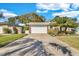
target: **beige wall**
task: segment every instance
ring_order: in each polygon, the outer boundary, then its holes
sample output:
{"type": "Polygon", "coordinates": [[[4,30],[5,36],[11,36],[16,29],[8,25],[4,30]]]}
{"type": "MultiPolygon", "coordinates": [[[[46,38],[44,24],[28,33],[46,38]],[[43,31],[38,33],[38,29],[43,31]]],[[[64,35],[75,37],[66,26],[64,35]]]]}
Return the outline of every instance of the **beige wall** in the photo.
{"type": "Polygon", "coordinates": [[[19,27],[15,27],[18,29],[18,34],[21,34],[21,29],[23,28],[19,27]]]}
{"type": "MultiPolygon", "coordinates": [[[[13,28],[13,26],[1,25],[0,28],[0,34],[3,34],[4,33],[3,28],[7,28],[11,29],[12,33],[14,33],[13,28]]],[[[21,34],[21,27],[16,27],[18,30],[18,34],[21,34]]]]}
{"type": "Polygon", "coordinates": [[[3,32],[3,28],[4,27],[0,26],[0,34],[4,33],[3,32]]]}
{"type": "Polygon", "coordinates": [[[1,25],[0,28],[0,34],[3,34],[4,33],[3,28],[7,28],[9,26],[5,25],[1,25]]]}

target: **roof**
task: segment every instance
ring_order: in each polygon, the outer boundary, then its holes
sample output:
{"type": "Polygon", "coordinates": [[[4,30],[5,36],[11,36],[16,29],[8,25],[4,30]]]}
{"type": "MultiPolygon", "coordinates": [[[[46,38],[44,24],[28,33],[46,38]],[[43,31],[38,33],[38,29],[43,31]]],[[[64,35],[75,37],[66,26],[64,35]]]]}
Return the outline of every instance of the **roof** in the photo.
{"type": "Polygon", "coordinates": [[[7,25],[7,23],[1,22],[0,21],[0,25],[7,25]]]}
{"type": "Polygon", "coordinates": [[[49,22],[29,22],[31,23],[27,23],[27,25],[49,25],[51,23],[49,22]]]}
{"type": "Polygon", "coordinates": [[[8,26],[12,26],[21,27],[23,26],[16,25],[12,25],[4,22],[0,22],[0,26],[7,25],[8,26]]]}

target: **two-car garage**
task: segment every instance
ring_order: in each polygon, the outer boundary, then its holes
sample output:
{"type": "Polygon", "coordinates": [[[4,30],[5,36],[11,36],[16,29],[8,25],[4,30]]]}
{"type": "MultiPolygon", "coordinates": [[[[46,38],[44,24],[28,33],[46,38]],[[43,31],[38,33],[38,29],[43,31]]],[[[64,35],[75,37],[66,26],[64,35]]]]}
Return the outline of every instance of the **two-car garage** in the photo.
{"type": "Polygon", "coordinates": [[[33,23],[28,23],[29,27],[29,31],[31,34],[34,33],[47,33],[48,31],[48,27],[49,23],[45,22],[31,22],[33,23]]]}
{"type": "Polygon", "coordinates": [[[47,26],[44,26],[38,25],[36,26],[32,26],[31,29],[31,33],[47,33],[47,26]]]}

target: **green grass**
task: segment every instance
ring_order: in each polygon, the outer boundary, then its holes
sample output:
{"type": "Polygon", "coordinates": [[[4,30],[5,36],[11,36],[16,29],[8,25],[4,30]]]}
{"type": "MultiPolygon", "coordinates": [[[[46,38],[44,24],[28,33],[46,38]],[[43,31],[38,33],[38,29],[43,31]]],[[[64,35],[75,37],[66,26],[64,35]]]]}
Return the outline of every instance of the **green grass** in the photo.
{"type": "Polygon", "coordinates": [[[0,35],[0,37],[3,37],[5,35],[0,35]]]}
{"type": "Polygon", "coordinates": [[[5,35],[1,37],[0,38],[0,47],[4,46],[9,43],[14,41],[25,36],[25,34],[12,34],[10,35],[6,35],[5,37],[5,35]]]}
{"type": "Polygon", "coordinates": [[[79,36],[57,36],[57,38],[64,42],[65,42],[71,46],[79,50],[79,36]]]}

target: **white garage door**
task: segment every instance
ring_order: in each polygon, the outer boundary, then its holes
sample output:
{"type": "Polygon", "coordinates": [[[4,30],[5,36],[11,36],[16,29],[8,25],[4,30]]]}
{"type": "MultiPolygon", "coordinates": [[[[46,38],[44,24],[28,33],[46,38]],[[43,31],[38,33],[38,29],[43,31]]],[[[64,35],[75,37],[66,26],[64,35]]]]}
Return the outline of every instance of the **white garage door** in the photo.
{"type": "Polygon", "coordinates": [[[47,26],[31,26],[31,33],[47,33],[47,26]]]}

